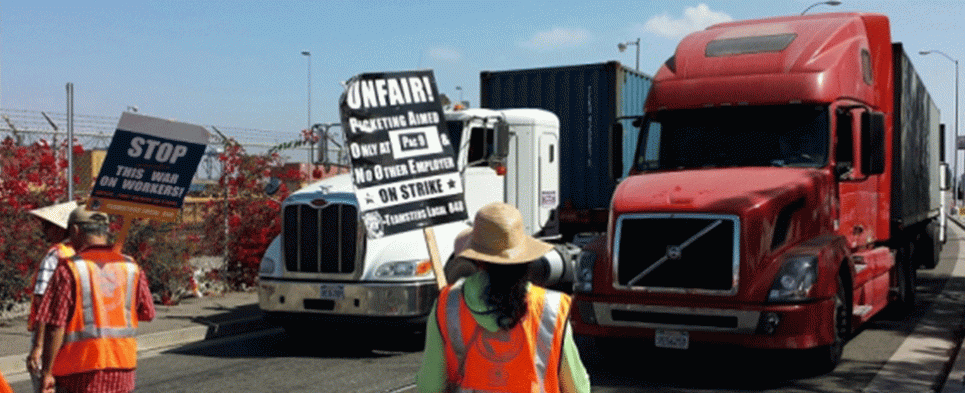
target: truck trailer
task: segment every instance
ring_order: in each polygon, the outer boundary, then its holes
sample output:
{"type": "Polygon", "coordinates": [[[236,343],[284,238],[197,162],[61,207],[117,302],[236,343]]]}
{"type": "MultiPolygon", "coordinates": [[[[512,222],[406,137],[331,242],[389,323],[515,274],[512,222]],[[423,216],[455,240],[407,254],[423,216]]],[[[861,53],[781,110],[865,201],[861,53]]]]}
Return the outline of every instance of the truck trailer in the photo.
{"type": "Polygon", "coordinates": [[[624,336],[657,347],[685,350],[710,345],[731,345],[745,348],[798,350],[820,368],[833,369],[840,360],[844,345],[857,327],[886,310],[900,316],[914,308],[917,268],[936,266],[942,246],[940,212],[945,166],[940,162],[941,136],[938,110],[900,43],[892,43],[888,17],[871,13],[829,13],[721,23],[685,37],[655,76],[645,107],[630,176],[617,186],[610,205],[607,236],[585,247],[578,263],[572,316],[575,332],[605,342],[624,336]]]}
{"type": "Polygon", "coordinates": [[[602,63],[496,71],[484,71],[480,73],[480,107],[485,108],[540,108],[556,114],[560,120],[560,160],[561,172],[564,176],[560,184],[560,208],[553,218],[559,221],[563,238],[571,239],[579,233],[603,233],[606,229],[607,212],[612,195],[618,181],[626,176],[635,152],[638,129],[631,125],[633,120],[643,115],[643,104],[652,82],[652,77],[614,61],[602,63]],[[578,177],[567,177],[577,173],[578,177]]]}

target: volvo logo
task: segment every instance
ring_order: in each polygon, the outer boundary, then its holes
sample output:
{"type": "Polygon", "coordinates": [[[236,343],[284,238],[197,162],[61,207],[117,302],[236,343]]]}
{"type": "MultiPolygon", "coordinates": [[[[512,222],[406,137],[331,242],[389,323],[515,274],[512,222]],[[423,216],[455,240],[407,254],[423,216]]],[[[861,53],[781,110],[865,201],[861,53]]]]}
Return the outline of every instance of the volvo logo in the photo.
{"type": "Polygon", "coordinates": [[[673,260],[677,260],[681,259],[682,253],[682,246],[672,245],[671,246],[667,246],[667,250],[666,255],[668,259],[673,260]]]}

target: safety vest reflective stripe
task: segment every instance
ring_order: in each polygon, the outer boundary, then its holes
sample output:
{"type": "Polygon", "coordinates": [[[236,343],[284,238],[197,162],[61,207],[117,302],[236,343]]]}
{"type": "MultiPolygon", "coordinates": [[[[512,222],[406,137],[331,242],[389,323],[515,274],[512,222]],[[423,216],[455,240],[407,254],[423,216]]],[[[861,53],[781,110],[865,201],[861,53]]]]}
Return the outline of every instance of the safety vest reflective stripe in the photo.
{"type": "Polygon", "coordinates": [[[448,289],[445,314],[444,316],[447,324],[447,328],[453,350],[456,354],[457,358],[461,361],[466,357],[467,351],[464,340],[462,336],[462,330],[460,324],[459,312],[461,299],[462,287],[465,280],[460,280],[448,289]]]}
{"type": "Polygon", "coordinates": [[[552,291],[544,291],[544,296],[542,317],[540,322],[537,340],[536,365],[538,374],[541,378],[541,382],[546,380],[547,366],[551,355],[557,319],[559,314],[561,298],[560,293],[552,291]]]}

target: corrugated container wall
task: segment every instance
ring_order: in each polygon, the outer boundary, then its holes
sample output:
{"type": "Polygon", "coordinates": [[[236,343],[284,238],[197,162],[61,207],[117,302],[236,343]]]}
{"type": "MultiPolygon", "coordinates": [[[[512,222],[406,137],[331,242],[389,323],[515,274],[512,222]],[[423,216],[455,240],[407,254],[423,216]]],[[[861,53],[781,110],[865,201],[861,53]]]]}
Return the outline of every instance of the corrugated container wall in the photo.
{"type": "Polygon", "coordinates": [[[892,184],[892,222],[901,227],[916,224],[939,214],[939,196],[935,186],[939,170],[940,130],[939,111],[900,43],[892,44],[894,63],[895,103],[894,107],[893,170],[895,174],[892,184]]]}
{"type": "Polygon", "coordinates": [[[541,108],[555,113],[560,119],[561,177],[560,181],[561,205],[581,210],[607,209],[618,179],[626,176],[635,150],[639,130],[631,124],[634,119],[643,115],[644,102],[652,83],[651,77],[612,61],[607,63],[502,71],[485,71],[481,73],[481,107],[493,109],[518,108],[541,108]]]}

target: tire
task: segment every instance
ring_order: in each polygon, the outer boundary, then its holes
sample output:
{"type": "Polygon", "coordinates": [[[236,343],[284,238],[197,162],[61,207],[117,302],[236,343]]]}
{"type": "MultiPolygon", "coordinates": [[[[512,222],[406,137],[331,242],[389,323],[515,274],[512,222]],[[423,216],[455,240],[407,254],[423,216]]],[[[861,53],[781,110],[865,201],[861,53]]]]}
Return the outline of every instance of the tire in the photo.
{"type": "Polygon", "coordinates": [[[914,253],[912,244],[908,244],[906,247],[899,251],[899,257],[894,268],[896,275],[895,287],[893,289],[894,298],[889,306],[886,314],[893,319],[903,319],[915,308],[917,287],[917,261],[913,260],[914,253]]]}
{"type": "Polygon", "coordinates": [[[915,249],[918,254],[916,257],[918,266],[925,269],[934,269],[940,262],[940,254],[943,246],[939,238],[938,228],[936,223],[933,222],[927,225],[921,236],[915,249]]]}
{"type": "Polygon", "coordinates": [[[814,352],[814,363],[820,373],[824,373],[832,371],[835,369],[842,359],[844,347],[851,334],[852,305],[842,278],[839,274],[837,280],[837,288],[833,298],[834,302],[833,319],[834,325],[832,329],[833,338],[831,344],[817,348],[814,352]]]}

